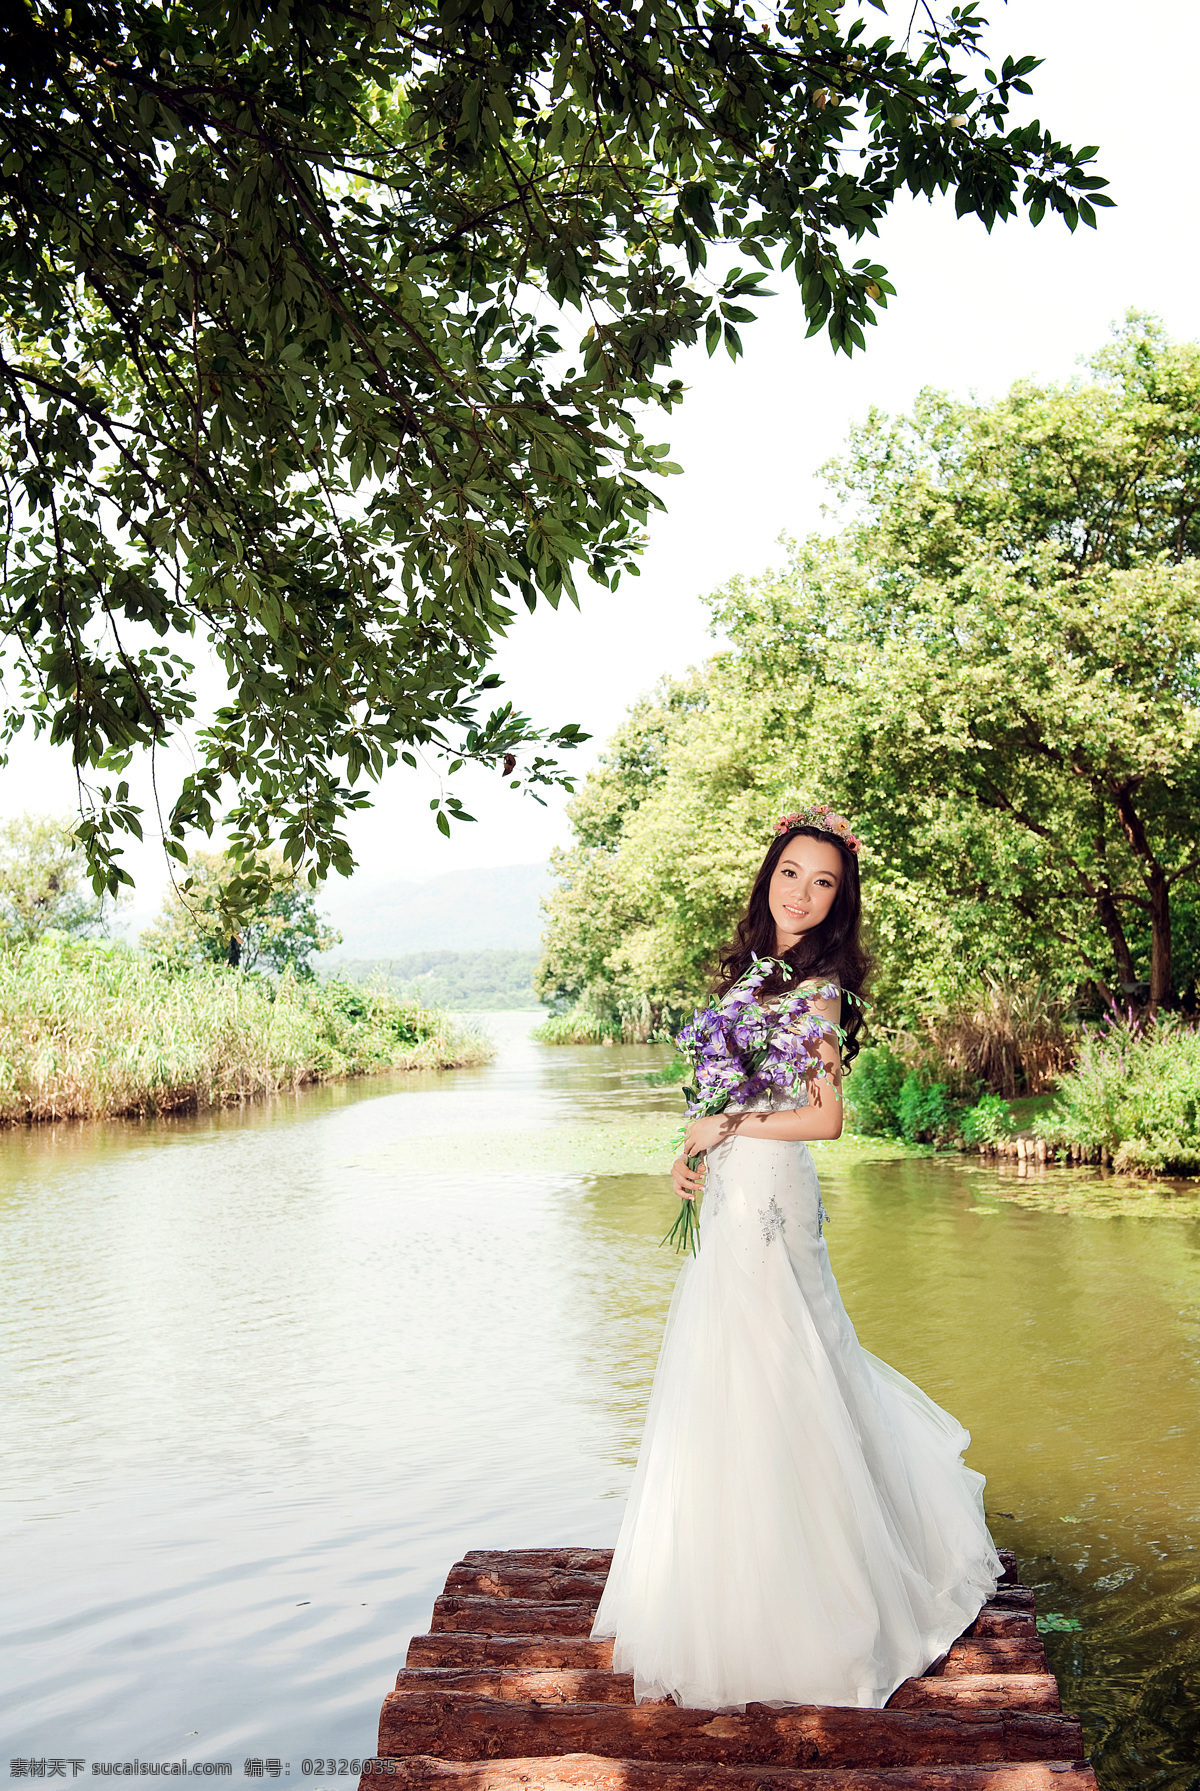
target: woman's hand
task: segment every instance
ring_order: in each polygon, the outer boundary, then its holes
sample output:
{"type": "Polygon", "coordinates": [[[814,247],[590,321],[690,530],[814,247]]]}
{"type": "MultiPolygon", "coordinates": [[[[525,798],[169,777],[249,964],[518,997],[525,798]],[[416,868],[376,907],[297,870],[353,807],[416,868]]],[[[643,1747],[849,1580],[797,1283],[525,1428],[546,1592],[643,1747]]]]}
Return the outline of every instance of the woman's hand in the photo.
{"type": "Polygon", "coordinates": [[[732,1133],[736,1124],[736,1115],[719,1114],[698,1117],[692,1120],[685,1135],[682,1154],[685,1158],[706,1152],[712,1149],[732,1133]]]}
{"type": "Polygon", "coordinates": [[[706,1168],[703,1163],[695,1170],[689,1169],[686,1156],[680,1155],[672,1165],[672,1179],[675,1192],[681,1199],[694,1200],[704,1192],[706,1168]]]}

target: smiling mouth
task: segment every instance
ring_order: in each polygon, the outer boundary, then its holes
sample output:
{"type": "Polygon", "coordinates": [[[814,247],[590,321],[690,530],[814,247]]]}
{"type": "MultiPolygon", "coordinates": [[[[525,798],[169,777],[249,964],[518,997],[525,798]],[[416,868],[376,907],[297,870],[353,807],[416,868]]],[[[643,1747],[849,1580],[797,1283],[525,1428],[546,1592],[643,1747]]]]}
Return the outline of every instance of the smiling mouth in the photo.
{"type": "Polygon", "coordinates": [[[784,908],[785,912],[798,918],[802,919],[807,918],[808,910],[794,907],[784,903],[784,908]]]}

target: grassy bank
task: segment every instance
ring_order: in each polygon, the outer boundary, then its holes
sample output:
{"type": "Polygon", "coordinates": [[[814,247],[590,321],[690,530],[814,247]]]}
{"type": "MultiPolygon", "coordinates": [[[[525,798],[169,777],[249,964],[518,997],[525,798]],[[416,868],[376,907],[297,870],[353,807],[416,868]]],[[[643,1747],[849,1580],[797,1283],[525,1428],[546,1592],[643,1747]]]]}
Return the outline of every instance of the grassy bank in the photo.
{"type": "Polygon", "coordinates": [[[0,952],[0,1123],[142,1115],[232,1104],[317,1081],[394,1070],[443,1069],[486,1061],[493,1049],[485,1036],[456,1029],[443,1013],[343,982],[303,983],[285,975],[276,982],[213,966],[175,972],[127,948],[48,937],[29,947],[0,952]]]}

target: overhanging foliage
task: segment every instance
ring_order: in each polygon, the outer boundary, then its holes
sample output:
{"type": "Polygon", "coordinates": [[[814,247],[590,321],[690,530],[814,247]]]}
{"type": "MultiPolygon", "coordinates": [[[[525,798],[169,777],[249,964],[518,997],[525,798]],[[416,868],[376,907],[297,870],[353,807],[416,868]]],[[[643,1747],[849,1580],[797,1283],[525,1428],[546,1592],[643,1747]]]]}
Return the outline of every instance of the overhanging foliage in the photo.
{"type": "Polygon", "coordinates": [[[281,838],[290,861],[311,860],[314,879],[352,864],[339,824],[387,765],[424,747],[496,765],[530,785],[566,780],[553,755],[579,738],[571,724],[546,734],[504,705],[482,718],[490,657],[518,602],[558,604],[580,570],[612,586],[636,555],[666,450],[646,437],[645,415],[681,399],[671,357],[700,338],[735,355],[769,266],[794,267],[811,327],[850,353],[890,291],[883,268],[854,250],[901,193],[954,192],[957,210],[991,224],[1019,208],[1093,224],[1101,182],[1078,153],[1009,117],[1036,59],[979,67],[981,18],[969,4],[902,42],[816,0],[759,19],[749,5],[667,0],[448,0],[440,6],[222,0],[15,0],[0,31],[0,396],[5,539],[2,628],[16,676],[7,729],[29,718],[70,751],[89,786],[81,831],[99,887],[121,882],[120,833],[141,828],[122,775],[135,750],[163,742],[196,712],[180,633],[210,640],[228,677],[229,699],[200,734],[200,759],[165,821],[169,849],[182,860],[189,828],[211,829],[228,795],[235,853],[281,838]],[[562,306],[580,311],[581,338],[560,335],[562,306]],[[704,266],[716,243],[731,246],[712,280],[704,266]]]}

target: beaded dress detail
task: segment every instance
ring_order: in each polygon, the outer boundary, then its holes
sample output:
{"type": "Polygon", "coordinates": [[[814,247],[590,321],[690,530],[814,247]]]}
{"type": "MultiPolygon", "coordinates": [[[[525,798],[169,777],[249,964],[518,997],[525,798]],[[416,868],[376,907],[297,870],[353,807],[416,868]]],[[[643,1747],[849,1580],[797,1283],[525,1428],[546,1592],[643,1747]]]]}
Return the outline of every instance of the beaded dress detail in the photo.
{"type": "MultiPolygon", "coordinates": [[[[671,1304],[632,1489],[592,1635],[614,1638],[614,1671],[632,1673],[638,1702],[669,1697],[685,1707],[739,1709],[749,1702],[881,1707],[904,1679],[922,1673],[970,1623],[994,1590],[1001,1567],[984,1519],[982,1477],[961,1460],[970,1435],[905,1377],[862,1348],[838,1293],[823,1235],[824,1211],[813,1156],[802,1142],[733,1137],[710,1152],[698,1257],[684,1263],[671,1304]]],[[[766,1095],[751,1107],[796,1106],[796,1100],[766,1095]]]]}

